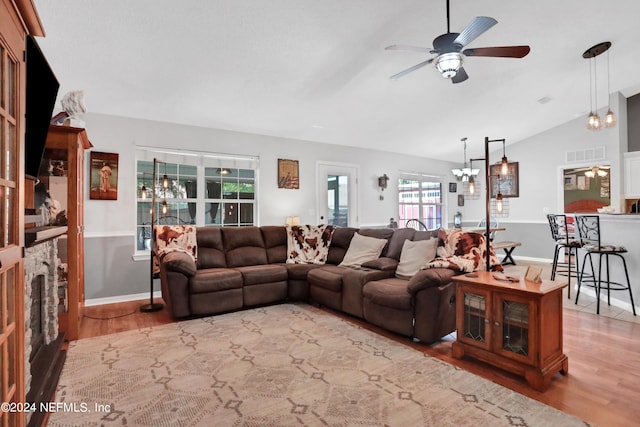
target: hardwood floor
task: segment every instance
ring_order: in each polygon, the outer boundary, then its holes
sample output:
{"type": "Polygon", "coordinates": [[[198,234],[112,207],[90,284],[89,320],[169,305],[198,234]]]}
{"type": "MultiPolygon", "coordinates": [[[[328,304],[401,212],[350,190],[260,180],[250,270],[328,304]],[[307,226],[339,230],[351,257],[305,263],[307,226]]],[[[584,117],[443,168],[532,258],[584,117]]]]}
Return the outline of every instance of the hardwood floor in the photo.
{"type": "MultiPolygon", "coordinates": [[[[499,384],[568,413],[575,415],[588,422],[603,427],[632,426],[639,422],[640,404],[640,323],[633,323],[574,310],[564,309],[564,351],[569,359],[569,372],[567,376],[555,375],[548,390],[543,393],[531,389],[523,379],[472,359],[454,360],[451,355],[451,344],[455,338],[451,335],[431,346],[413,342],[375,327],[361,320],[329,310],[333,314],[376,332],[499,384]]],[[[134,329],[156,326],[173,322],[166,310],[153,313],[142,313],[137,309],[146,301],[135,301],[125,303],[86,307],[80,330],[81,339],[134,329]]]]}

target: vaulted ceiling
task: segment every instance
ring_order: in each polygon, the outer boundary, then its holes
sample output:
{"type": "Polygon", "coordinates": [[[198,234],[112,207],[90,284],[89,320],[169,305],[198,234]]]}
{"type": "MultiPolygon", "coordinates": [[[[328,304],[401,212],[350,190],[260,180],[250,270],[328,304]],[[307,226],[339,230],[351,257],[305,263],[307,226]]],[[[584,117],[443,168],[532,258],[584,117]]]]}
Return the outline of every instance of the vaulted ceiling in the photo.
{"type": "MultiPolygon", "coordinates": [[[[523,59],[467,57],[464,64],[470,79],[454,86],[429,65],[395,82],[388,77],[433,55],[414,52],[384,51],[389,44],[404,44],[431,47],[435,37],[446,32],[446,0],[194,0],[183,2],[172,0],[121,0],[99,1],[77,0],[34,0],[47,34],[39,43],[61,83],[60,96],[71,90],[84,89],[88,111],[390,151],[455,161],[462,159],[461,137],[469,137],[469,155],[480,153],[483,137],[506,138],[510,144],[585,114],[589,111],[589,65],[581,54],[594,44],[608,40],[614,44],[610,50],[610,88],[628,97],[640,91],[640,1],[542,0],[533,1],[491,0],[451,0],[451,32],[459,32],[476,16],[491,16],[499,22],[467,47],[531,45],[531,53],[523,59]]],[[[606,54],[597,58],[599,107],[607,108],[606,54]]]]}

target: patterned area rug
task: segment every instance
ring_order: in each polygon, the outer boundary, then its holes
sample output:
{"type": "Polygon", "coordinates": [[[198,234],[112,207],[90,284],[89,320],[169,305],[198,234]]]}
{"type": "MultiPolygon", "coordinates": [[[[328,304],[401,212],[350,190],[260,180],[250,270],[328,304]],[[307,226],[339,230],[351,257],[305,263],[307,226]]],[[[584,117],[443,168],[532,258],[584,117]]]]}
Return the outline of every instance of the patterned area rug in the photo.
{"type": "Polygon", "coordinates": [[[77,341],[71,344],[56,394],[59,411],[51,414],[48,426],[376,426],[584,426],[588,423],[382,336],[361,328],[312,306],[284,304],[77,341]]]}

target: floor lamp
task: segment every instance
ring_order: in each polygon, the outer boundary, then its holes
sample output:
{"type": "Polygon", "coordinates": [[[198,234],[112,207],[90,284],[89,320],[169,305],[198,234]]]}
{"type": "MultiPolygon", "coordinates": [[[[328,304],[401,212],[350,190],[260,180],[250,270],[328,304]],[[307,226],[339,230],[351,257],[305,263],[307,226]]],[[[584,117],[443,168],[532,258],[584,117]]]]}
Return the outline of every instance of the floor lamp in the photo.
{"type": "MultiPolygon", "coordinates": [[[[490,245],[491,243],[489,238],[490,234],[490,177],[491,173],[489,159],[489,143],[494,142],[502,142],[504,148],[505,139],[501,139],[491,140],[487,137],[485,137],[485,155],[484,159],[485,163],[485,186],[486,190],[485,197],[485,222],[486,230],[485,228],[486,251],[486,271],[490,271],[490,245]]],[[[501,162],[502,163],[501,174],[505,176],[508,172],[508,161],[503,148],[503,156],[501,162]]]]}
{"type": "MultiPolygon", "coordinates": [[[[151,216],[151,227],[150,250],[150,294],[149,303],[140,306],[140,312],[153,312],[161,310],[163,307],[163,303],[154,303],[153,299],[154,277],[154,255],[153,255],[155,243],[155,235],[154,231],[155,217],[155,212],[157,172],[157,166],[159,162],[158,160],[154,158],[153,165],[153,175],[151,189],[151,208],[150,212],[151,216]]],[[[165,181],[166,179],[166,173],[165,175],[165,181]]]]}

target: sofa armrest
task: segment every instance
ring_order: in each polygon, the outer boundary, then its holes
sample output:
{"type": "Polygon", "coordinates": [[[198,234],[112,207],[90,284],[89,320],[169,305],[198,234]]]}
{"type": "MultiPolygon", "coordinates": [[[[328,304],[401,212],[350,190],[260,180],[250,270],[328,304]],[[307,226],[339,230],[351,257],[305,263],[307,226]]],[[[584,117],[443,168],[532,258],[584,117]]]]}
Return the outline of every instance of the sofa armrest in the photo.
{"type": "Polygon", "coordinates": [[[428,269],[420,270],[410,279],[406,289],[413,295],[414,295],[421,290],[433,287],[437,287],[445,285],[451,282],[453,276],[458,274],[456,271],[444,268],[430,268],[428,269]]]}
{"type": "Polygon", "coordinates": [[[360,267],[386,271],[395,270],[400,262],[392,258],[382,257],[377,259],[363,263],[360,267]]]}
{"type": "Polygon", "coordinates": [[[178,251],[170,252],[166,254],[162,257],[160,262],[165,266],[168,271],[178,272],[183,274],[188,277],[192,277],[196,275],[197,269],[196,264],[193,259],[189,254],[178,251]]]}

